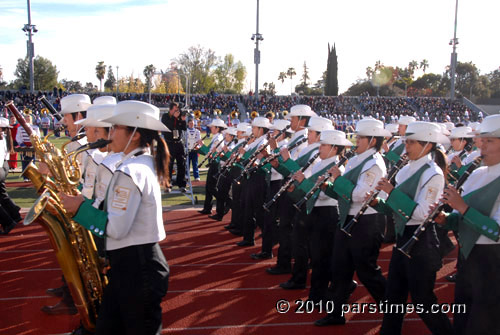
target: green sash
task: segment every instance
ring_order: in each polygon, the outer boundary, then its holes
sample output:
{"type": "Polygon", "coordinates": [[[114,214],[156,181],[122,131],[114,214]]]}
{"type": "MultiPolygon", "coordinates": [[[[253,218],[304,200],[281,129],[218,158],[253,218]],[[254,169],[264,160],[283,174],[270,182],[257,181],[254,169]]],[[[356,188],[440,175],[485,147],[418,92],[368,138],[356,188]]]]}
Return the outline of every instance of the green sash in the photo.
{"type": "MultiPolygon", "coordinates": [[[[468,214],[472,214],[472,209],[489,218],[499,194],[500,184],[500,176],[490,183],[468,194],[463,197],[464,200],[470,208],[465,214],[466,219],[468,214]]],[[[487,230],[486,224],[481,226],[481,223],[476,220],[475,224],[481,228],[475,230],[473,225],[469,224],[463,218],[458,222],[460,249],[463,255],[467,258],[481,234],[478,230],[487,230]]]]}
{"type": "MultiPolygon", "coordinates": [[[[339,224],[342,228],[345,223],[351,205],[352,199],[352,192],[350,198],[344,195],[338,197],[339,219],[339,224]]],[[[368,157],[356,167],[350,170],[341,177],[337,178],[337,180],[342,179],[346,179],[355,186],[362,171],[365,164],[369,161],[374,158],[374,155],[371,155],[368,157]]],[[[334,185],[335,188],[335,182],[334,185]]]]}

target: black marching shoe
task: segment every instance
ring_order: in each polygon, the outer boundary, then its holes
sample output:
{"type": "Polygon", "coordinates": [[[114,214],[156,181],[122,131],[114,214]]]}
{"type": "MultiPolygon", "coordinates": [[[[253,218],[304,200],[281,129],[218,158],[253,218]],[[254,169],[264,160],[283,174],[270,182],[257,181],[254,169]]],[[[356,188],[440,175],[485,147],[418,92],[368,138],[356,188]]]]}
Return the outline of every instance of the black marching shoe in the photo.
{"type": "Polygon", "coordinates": [[[210,215],[209,218],[217,221],[222,221],[223,217],[217,214],[213,215],[210,215]]]}
{"type": "Polygon", "coordinates": [[[269,259],[273,258],[273,254],[268,252],[262,252],[258,253],[255,253],[250,255],[251,258],[255,260],[258,260],[269,259]]]}
{"type": "Polygon", "coordinates": [[[46,291],[47,294],[56,297],[62,297],[63,295],[63,287],[60,287],[56,288],[48,288],[46,291]]]}
{"type": "Polygon", "coordinates": [[[241,230],[235,229],[230,229],[229,232],[234,235],[237,236],[243,236],[243,234],[241,230]]]}
{"type": "Polygon", "coordinates": [[[14,221],[13,220],[10,224],[4,227],[2,232],[0,232],[1,235],[6,235],[16,226],[16,222],[14,221]]]}
{"type": "Polygon", "coordinates": [[[229,230],[235,229],[237,227],[234,225],[230,224],[225,226],[224,225],[224,229],[229,230]]]}
{"type": "Polygon", "coordinates": [[[355,291],[358,286],[358,285],[357,281],[354,280],[353,279],[349,288],[349,295],[350,295],[355,291]]]}
{"type": "Polygon", "coordinates": [[[327,316],[314,322],[314,325],[320,327],[332,325],[344,325],[345,323],[345,318],[340,316],[336,316],[332,314],[327,314],[327,316]]]}
{"type": "Polygon", "coordinates": [[[235,244],[238,246],[242,247],[253,246],[255,245],[254,242],[246,241],[247,240],[243,240],[235,244]]]}
{"type": "Polygon", "coordinates": [[[277,266],[274,267],[268,268],[267,267],[266,272],[269,274],[274,275],[289,274],[291,273],[291,269],[289,268],[285,268],[277,266]]]}
{"type": "Polygon", "coordinates": [[[211,210],[206,210],[205,209],[198,211],[200,214],[211,214],[211,210]]]}
{"type": "Polygon", "coordinates": [[[301,284],[297,283],[292,280],[289,280],[289,281],[282,283],[279,286],[284,289],[291,290],[300,289],[304,289],[306,285],[304,284],[306,283],[301,284]]]}

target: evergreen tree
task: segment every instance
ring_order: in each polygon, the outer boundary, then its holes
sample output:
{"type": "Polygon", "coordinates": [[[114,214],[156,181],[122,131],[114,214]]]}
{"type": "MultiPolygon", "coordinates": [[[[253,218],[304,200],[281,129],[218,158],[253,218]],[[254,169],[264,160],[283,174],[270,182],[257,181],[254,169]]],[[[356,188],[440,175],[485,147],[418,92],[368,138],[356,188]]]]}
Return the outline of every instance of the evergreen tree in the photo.
{"type": "Polygon", "coordinates": [[[109,67],[108,65],[107,78],[104,84],[105,90],[111,91],[115,91],[114,90],[116,84],[116,80],[113,71],[111,64],[109,67]]]}
{"type": "Polygon", "coordinates": [[[333,49],[331,49],[328,43],[328,52],[327,73],[325,87],[325,96],[338,96],[338,65],[337,61],[336,48],[335,43],[333,49]]]}

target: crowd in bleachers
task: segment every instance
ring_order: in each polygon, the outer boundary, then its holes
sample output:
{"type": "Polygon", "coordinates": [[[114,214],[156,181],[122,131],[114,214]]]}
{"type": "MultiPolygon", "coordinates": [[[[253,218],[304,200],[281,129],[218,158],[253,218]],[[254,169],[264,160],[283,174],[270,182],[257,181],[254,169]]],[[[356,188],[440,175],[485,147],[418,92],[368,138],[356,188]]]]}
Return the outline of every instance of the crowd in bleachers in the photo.
{"type": "MultiPolygon", "coordinates": [[[[235,110],[239,110],[242,120],[249,118],[253,110],[262,115],[269,111],[273,111],[278,117],[282,117],[284,111],[288,111],[292,105],[303,104],[308,105],[319,114],[347,123],[353,123],[365,116],[372,116],[389,123],[401,115],[413,115],[420,119],[428,121],[449,121],[453,122],[474,121],[484,116],[471,111],[459,100],[452,101],[446,98],[412,97],[380,97],[366,96],[354,97],[338,96],[334,97],[316,96],[279,96],[261,95],[258,100],[252,95],[224,95],[211,92],[209,94],[189,95],[189,106],[193,110],[200,110],[203,115],[212,116],[216,110],[225,116],[235,110]]],[[[44,94],[58,110],[61,98],[68,93],[56,89],[52,91],[31,93],[16,91],[0,91],[0,108],[9,100],[13,100],[20,110],[30,109],[36,117],[44,106],[37,99],[44,94]]],[[[182,105],[186,105],[186,96],[182,94],[151,94],[151,102],[158,107],[166,107],[172,101],[178,102],[182,105]]],[[[118,93],[118,101],[129,100],[149,101],[149,94],[131,93],[118,93]]],[[[105,93],[96,93],[90,95],[92,99],[105,93]]]]}

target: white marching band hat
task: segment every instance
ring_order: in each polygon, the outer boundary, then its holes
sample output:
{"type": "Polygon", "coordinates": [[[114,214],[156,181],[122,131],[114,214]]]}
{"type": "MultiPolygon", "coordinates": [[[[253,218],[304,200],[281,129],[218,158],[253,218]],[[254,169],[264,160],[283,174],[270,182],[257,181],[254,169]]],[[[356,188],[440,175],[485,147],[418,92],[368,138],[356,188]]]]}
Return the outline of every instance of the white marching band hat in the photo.
{"type": "Polygon", "coordinates": [[[328,130],[332,130],[336,129],[333,126],[332,121],[326,118],[317,116],[315,116],[310,119],[307,127],[308,129],[313,131],[320,132],[328,130]]]}
{"type": "Polygon", "coordinates": [[[449,137],[450,139],[465,138],[470,138],[474,137],[474,135],[471,127],[465,126],[461,126],[463,127],[457,127],[452,129],[449,137]]]}
{"type": "Polygon", "coordinates": [[[270,129],[272,126],[268,118],[264,117],[255,117],[251,125],[257,127],[265,128],[270,129]]]}
{"type": "Polygon", "coordinates": [[[385,129],[391,133],[393,135],[398,133],[398,131],[399,125],[395,123],[385,124],[385,129]]]}
{"type": "Polygon", "coordinates": [[[290,121],[282,119],[276,119],[278,120],[274,120],[273,124],[271,125],[271,129],[274,129],[280,131],[284,129],[288,126],[290,125],[290,121]]]}
{"type": "Polygon", "coordinates": [[[227,128],[227,126],[222,119],[219,119],[215,118],[206,126],[210,127],[214,127],[227,128]]]}
{"type": "Polygon", "coordinates": [[[116,105],[110,104],[104,104],[100,105],[93,105],[89,107],[87,111],[86,118],[73,122],[76,124],[80,124],[85,127],[110,127],[113,125],[110,123],[99,121],[103,119],[110,118],[113,114],[116,105]]]}
{"type": "Polygon", "coordinates": [[[116,99],[111,96],[103,96],[95,99],[92,105],[87,109],[86,118],[76,121],[75,120],[75,124],[80,124],[86,127],[111,127],[113,124],[102,122],[97,120],[112,117],[114,108],[116,104],[116,99]]]}
{"type": "Polygon", "coordinates": [[[85,94],[71,94],[61,99],[61,114],[68,114],[86,111],[92,104],[89,96],[85,94]]]}
{"type": "Polygon", "coordinates": [[[409,125],[411,123],[416,121],[416,118],[412,116],[401,115],[399,118],[398,123],[398,124],[403,125],[409,125]]]}
{"type": "Polygon", "coordinates": [[[0,128],[12,128],[9,123],[9,120],[7,118],[1,117],[0,118],[0,128]]]}
{"type": "Polygon", "coordinates": [[[449,144],[450,142],[447,136],[443,134],[442,130],[440,126],[434,123],[421,121],[415,121],[417,122],[410,123],[406,131],[405,139],[410,139],[419,141],[436,143],[445,144],[449,144]]]}
{"type": "Polygon", "coordinates": [[[236,136],[237,134],[237,128],[233,127],[229,127],[222,132],[225,134],[229,134],[233,136],[236,136]]]}
{"type": "Polygon", "coordinates": [[[484,118],[479,128],[477,137],[500,137],[500,114],[494,114],[496,115],[491,115],[484,118]]]}
{"type": "Polygon", "coordinates": [[[97,120],[103,122],[110,123],[114,125],[120,125],[147,129],[165,132],[171,132],[159,119],[160,117],[160,112],[157,107],[145,102],[132,100],[126,100],[118,103],[114,108],[112,116],[108,118],[97,120]]]}
{"type": "Polygon", "coordinates": [[[384,129],[384,125],[382,121],[377,120],[373,118],[365,118],[357,122],[355,131],[356,135],[362,136],[373,137],[389,137],[393,135],[388,130],[384,129]]]}
{"type": "Polygon", "coordinates": [[[320,143],[325,144],[343,146],[351,146],[353,145],[351,141],[347,140],[346,135],[344,132],[337,130],[326,130],[322,132],[321,131],[320,139],[320,143]]]}

